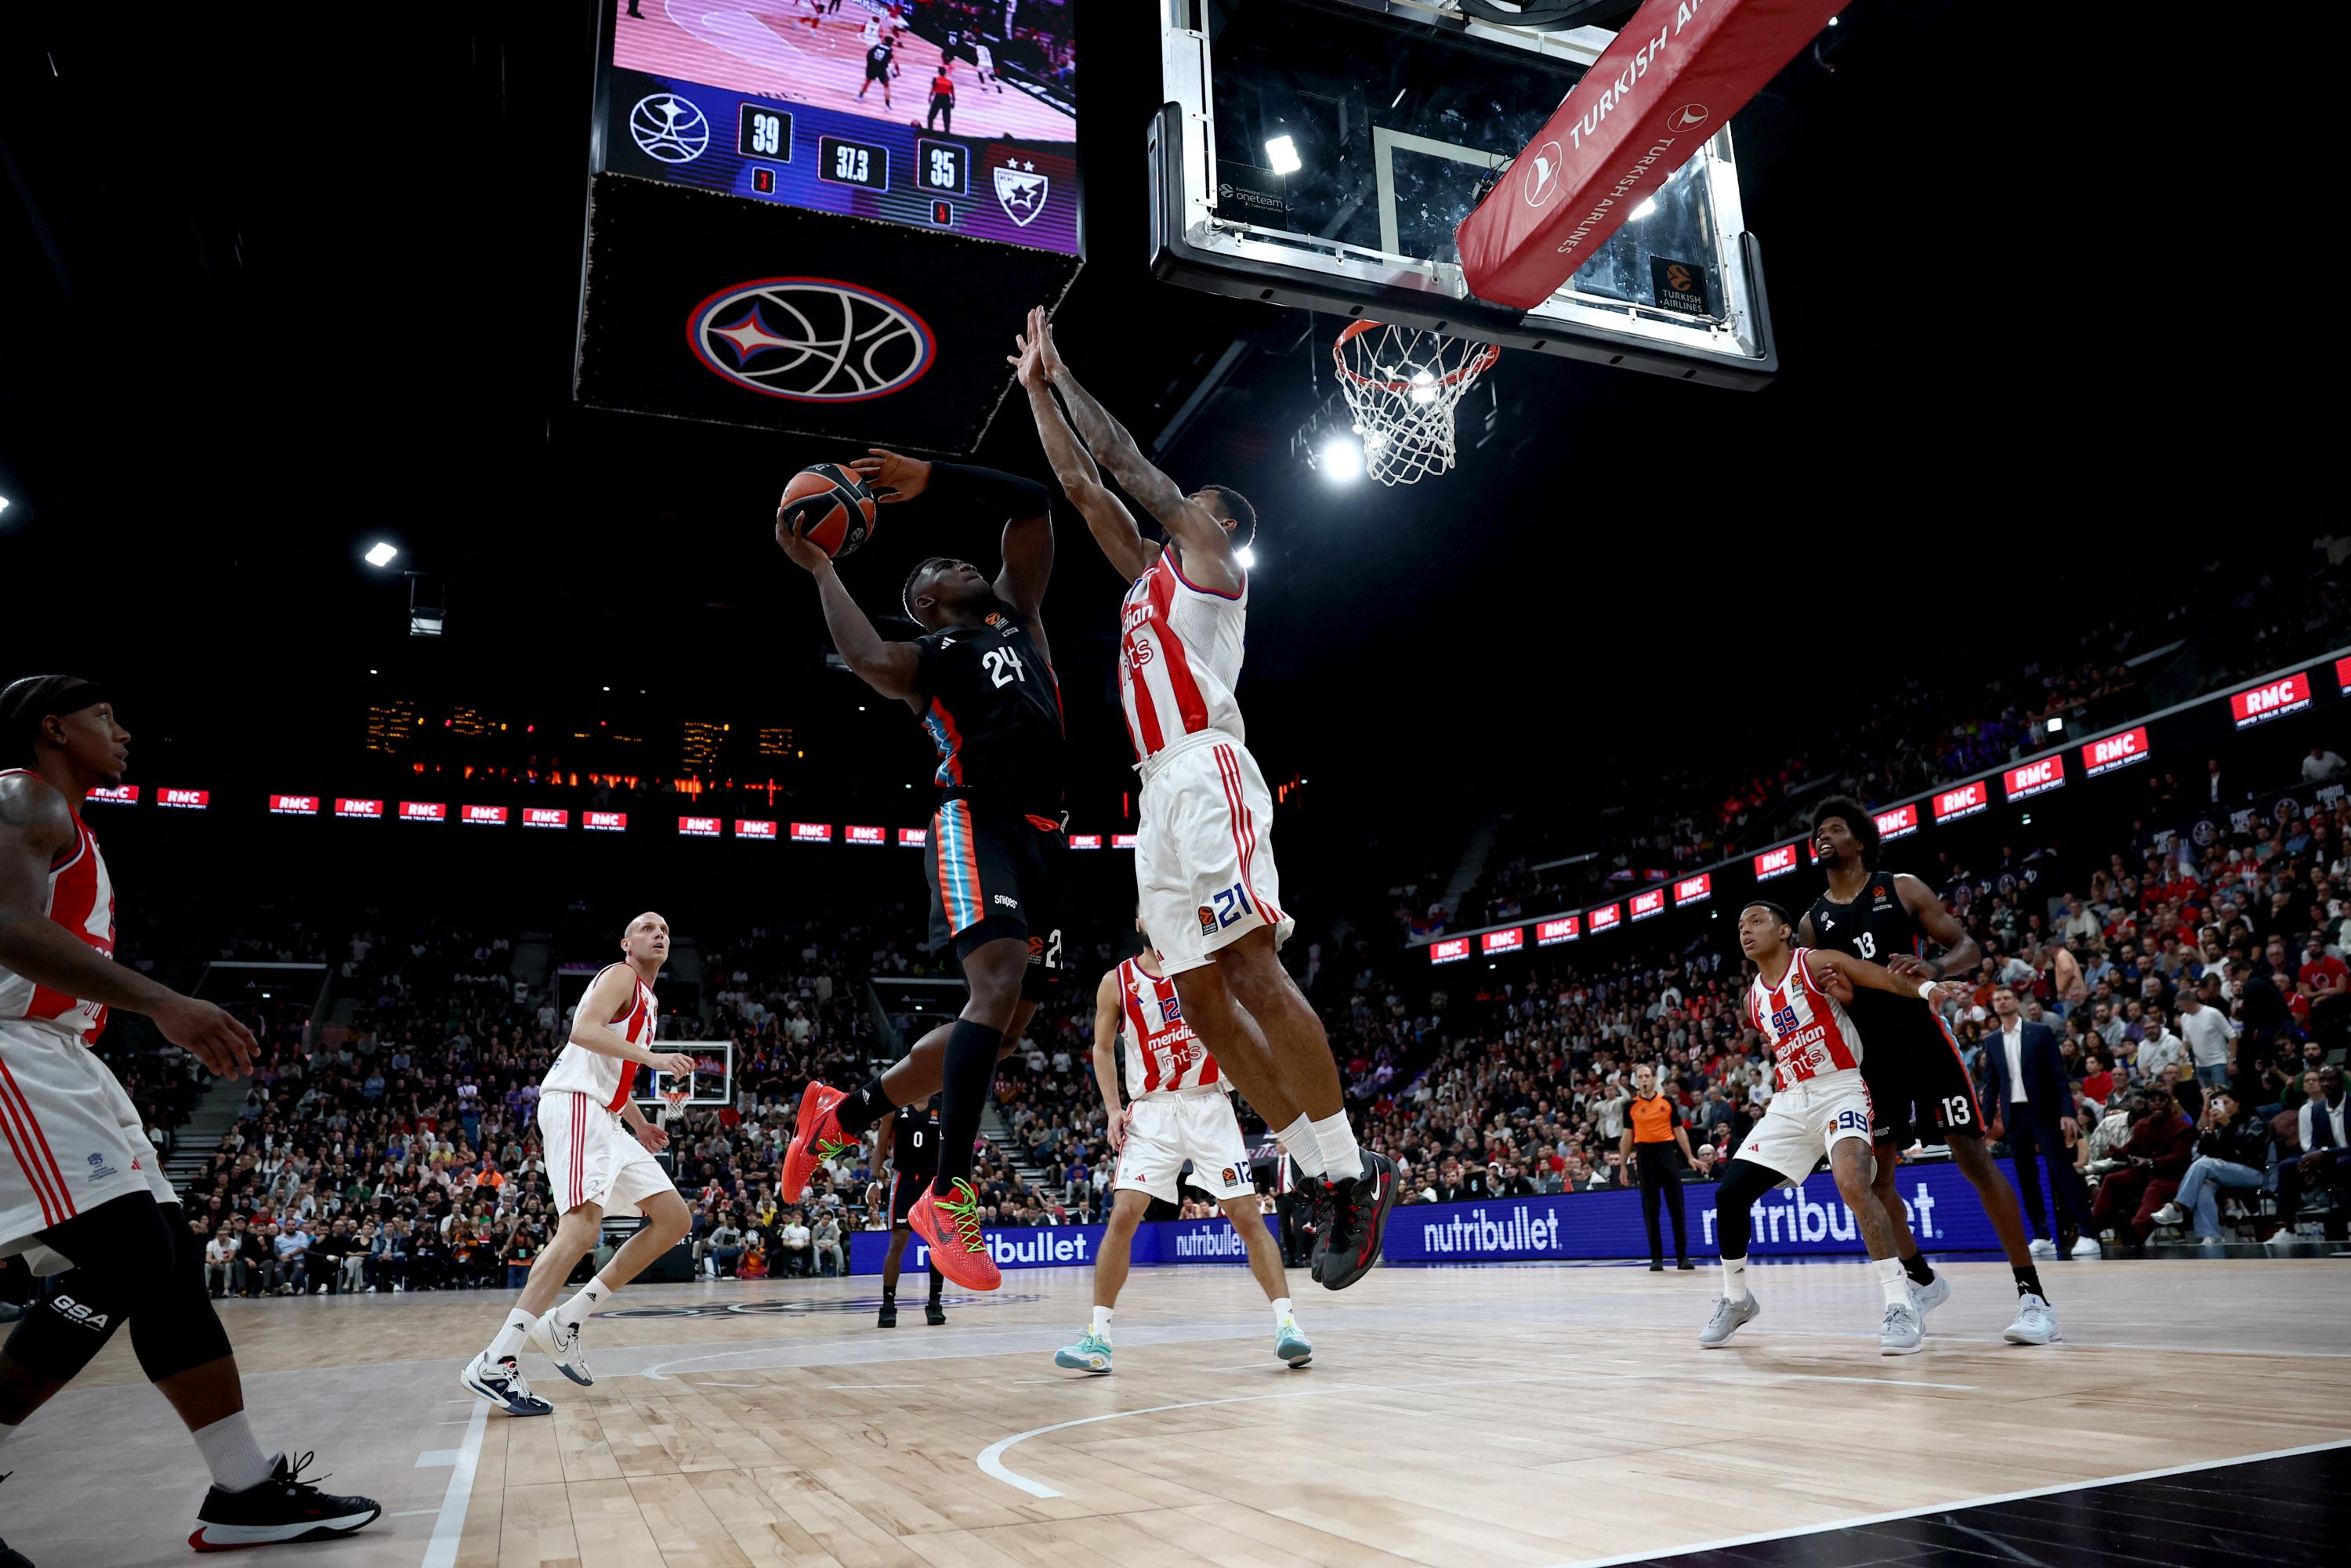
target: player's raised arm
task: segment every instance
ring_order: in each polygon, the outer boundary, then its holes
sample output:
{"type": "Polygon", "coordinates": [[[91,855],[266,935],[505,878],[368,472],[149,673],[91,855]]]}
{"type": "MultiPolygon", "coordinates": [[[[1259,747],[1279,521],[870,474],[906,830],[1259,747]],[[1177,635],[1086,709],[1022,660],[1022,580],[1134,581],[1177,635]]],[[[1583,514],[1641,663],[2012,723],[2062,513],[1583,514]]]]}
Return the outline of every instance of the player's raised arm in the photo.
{"type": "Polygon", "coordinates": [[[827,630],[843,661],[852,672],[883,695],[914,702],[920,661],[913,643],[889,641],[883,638],[841,581],[829,556],[804,536],[807,518],[789,508],[778,508],[775,538],[788,558],[816,579],[827,630]]]}
{"type": "Polygon", "coordinates": [[[1081,387],[1055,350],[1049,325],[1039,317],[1039,336],[1048,377],[1067,402],[1071,422],[1093,456],[1118,484],[1156,518],[1182,548],[1186,575],[1203,589],[1238,594],[1244,580],[1231,540],[1221,521],[1207,507],[1186,493],[1143,455],[1132,434],[1081,387]]]}
{"type": "Polygon", "coordinates": [[[977,465],[917,460],[876,448],[849,465],[875,490],[883,505],[895,504],[923,494],[959,497],[976,509],[1006,517],[1000,546],[1003,565],[994,586],[997,596],[1032,620],[1038,613],[1051,573],[1054,549],[1048,488],[1037,481],[977,465]]]}
{"type": "Polygon", "coordinates": [[[1878,964],[1832,949],[1802,949],[1799,956],[1823,985],[1841,1000],[1847,1000],[1855,988],[1872,988],[1907,997],[1921,997],[1933,1006],[1959,993],[1959,988],[1930,982],[1926,983],[1897,974],[1878,964]]]}
{"type": "Polygon", "coordinates": [[[1900,976],[1939,980],[1951,972],[1968,973],[1981,960],[1980,946],[1934,893],[1918,877],[1898,873],[1894,879],[1895,893],[1922,933],[1943,949],[1938,958],[1930,960],[1907,955],[1889,956],[1886,967],[1900,976]]]}
{"type": "Polygon", "coordinates": [[[1114,570],[1129,582],[1149,568],[1160,547],[1143,538],[1129,509],[1101,482],[1099,469],[1071,430],[1053,395],[1043,356],[1044,311],[1032,307],[1027,332],[1015,340],[1019,351],[1011,357],[1049,460],[1065,494],[1077,508],[1114,570]]]}

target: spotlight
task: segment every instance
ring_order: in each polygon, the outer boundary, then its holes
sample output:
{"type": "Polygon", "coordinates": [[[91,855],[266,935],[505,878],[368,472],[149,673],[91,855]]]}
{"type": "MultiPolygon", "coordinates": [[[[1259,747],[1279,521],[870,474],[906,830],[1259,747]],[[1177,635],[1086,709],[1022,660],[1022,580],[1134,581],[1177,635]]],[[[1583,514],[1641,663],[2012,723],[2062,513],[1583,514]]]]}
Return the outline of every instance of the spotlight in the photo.
{"type": "Polygon", "coordinates": [[[1438,394],[1435,375],[1425,367],[1415,371],[1409,378],[1410,396],[1416,404],[1426,404],[1433,402],[1438,394]]]}
{"type": "Polygon", "coordinates": [[[1287,175],[1296,172],[1303,166],[1291,135],[1284,134],[1267,141],[1265,145],[1272,171],[1279,175],[1287,175]]]}
{"type": "Polygon", "coordinates": [[[5,513],[10,504],[8,498],[4,496],[0,496],[0,513],[5,513]]]}
{"type": "Polygon", "coordinates": [[[370,566],[380,569],[388,566],[400,553],[397,548],[387,542],[378,541],[366,551],[363,558],[370,566]]]}
{"type": "Polygon", "coordinates": [[[1325,476],[1334,483],[1351,483],[1361,476],[1364,467],[1363,448],[1353,435],[1334,434],[1326,439],[1319,450],[1317,465],[1325,476]]]}
{"type": "Polygon", "coordinates": [[[2051,716],[2046,722],[2046,729],[2047,733],[2054,734],[2062,731],[2065,723],[2062,716],[2051,716]]]}
{"type": "Polygon", "coordinates": [[[1249,547],[1242,546],[1237,553],[1237,559],[1239,564],[1245,570],[1254,569],[1257,563],[1253,549],[1249,547]]]}
{"type": "Polygon", "coordinates": [[[1656,200],[1653,197],[1644,201],[1630,215],[1629,221],[1637,222],[1653,215],[1656,210],[1656,200]]]}

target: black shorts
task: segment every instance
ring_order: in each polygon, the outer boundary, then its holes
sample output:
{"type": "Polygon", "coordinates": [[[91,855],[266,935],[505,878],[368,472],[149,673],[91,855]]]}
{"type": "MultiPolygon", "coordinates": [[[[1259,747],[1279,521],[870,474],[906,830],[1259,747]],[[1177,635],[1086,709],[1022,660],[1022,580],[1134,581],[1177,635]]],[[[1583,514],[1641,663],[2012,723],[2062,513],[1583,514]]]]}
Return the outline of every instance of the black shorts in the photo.
{"type": "Polygon", "coordinates": [[[932,821],[924,865],[930,898],[930,945],[933,950],[953,943],[958,961],[987,942],[1005,937],[1026,937],[1030,950],[1022,995],[1033,1001],[1063,982],[1061,878],[1066,842],[1061,824],[1053,819],[979,806],[967,798],[946,800],[932,821]]]}
{"type": "Polygon", "coordinates": [[[1923,1137],[1930,1130],[1941,1136],[1985,1136],[1984,1117],[1975,1084],[1955,1041],[1938,1015],[1921,1007],[1915,1025],[1890,1030],[1882,1023],[1864,1034],[1863,1076],[1872,1099],[1873,1144],[1907,1145],[1914,1135],[1923,1137]]]}
{"type": "Polygon", "coordinates": [[[887,84],[890,75],[890,67],[887,63],[877,65],[869,62],[865,70],[865,81],[870,82],[880,81],[887,84]]]}
{"type": "Polygon", "coordinates": [[[936,1171],[901,1172],[893,1169],[891,1175],[888,1199],[890,1225],[893,1228],[907,1223],[907,1215],[913,1206],[932,1185],[936,1171]]]}

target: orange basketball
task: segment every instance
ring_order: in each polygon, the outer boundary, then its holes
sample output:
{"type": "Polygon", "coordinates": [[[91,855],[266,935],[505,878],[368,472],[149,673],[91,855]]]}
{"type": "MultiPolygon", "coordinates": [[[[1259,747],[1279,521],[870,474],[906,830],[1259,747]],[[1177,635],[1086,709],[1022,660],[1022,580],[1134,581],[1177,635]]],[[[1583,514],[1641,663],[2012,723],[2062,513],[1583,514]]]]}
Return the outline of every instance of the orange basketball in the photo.
{"type": "Polygon", "coordinates": [[[799,522],[803,536],[835,560],[848,557],[871,537],[876,516],[875,497],[856,474],[836,464],[820,464],[801,470],[790,479],[782,495],[781,507],[799,522]]]}

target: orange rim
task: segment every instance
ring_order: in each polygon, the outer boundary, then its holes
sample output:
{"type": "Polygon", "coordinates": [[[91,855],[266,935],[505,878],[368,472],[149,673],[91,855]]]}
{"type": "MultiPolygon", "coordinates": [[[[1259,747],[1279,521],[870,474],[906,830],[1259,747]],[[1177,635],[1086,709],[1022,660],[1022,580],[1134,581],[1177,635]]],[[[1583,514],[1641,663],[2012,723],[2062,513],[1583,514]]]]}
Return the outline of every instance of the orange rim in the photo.
{"type": "MultiPolygon", "coordinates": [[[[1332,350],[1336,373],[1360,386],[1377,388],[1393,394],[1406,394],[1414,390],[1413,382],[1398,381],[1379,381],[1364,376],[1346,364],[1343,348],[1352,340],[1385,323],[1364,318],[1350,323],[1334,340],[1332,350]]],[[[1482,373],[1499,359],[1499,346],[1489,344],[1459,367],[1427,384],[1452,387],[1482,373]]]]}

